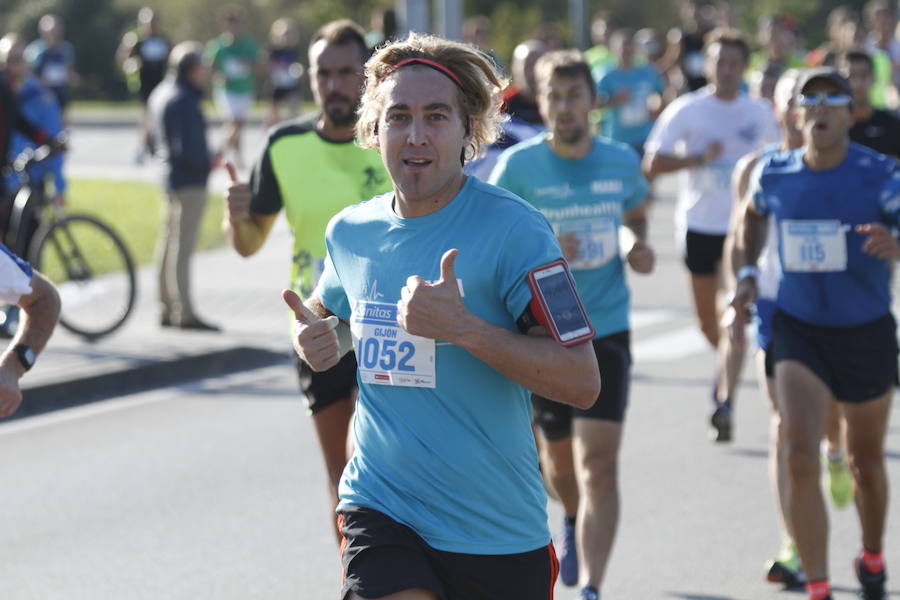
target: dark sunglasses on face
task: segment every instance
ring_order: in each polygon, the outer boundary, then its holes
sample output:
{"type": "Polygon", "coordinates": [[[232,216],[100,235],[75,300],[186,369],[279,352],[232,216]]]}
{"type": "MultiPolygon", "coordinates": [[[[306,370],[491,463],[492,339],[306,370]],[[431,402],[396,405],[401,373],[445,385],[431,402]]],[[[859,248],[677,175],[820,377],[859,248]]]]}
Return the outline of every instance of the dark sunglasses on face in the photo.
{"type": "Polygon", "coordinates": [[[841,93],[823,93],[812,94],[800,94],[797,100],[797,107],[810,108],[817,106],[824,105],[828,107],[844,107],[850,104],[851,98],[849,95],[841,93]]]}

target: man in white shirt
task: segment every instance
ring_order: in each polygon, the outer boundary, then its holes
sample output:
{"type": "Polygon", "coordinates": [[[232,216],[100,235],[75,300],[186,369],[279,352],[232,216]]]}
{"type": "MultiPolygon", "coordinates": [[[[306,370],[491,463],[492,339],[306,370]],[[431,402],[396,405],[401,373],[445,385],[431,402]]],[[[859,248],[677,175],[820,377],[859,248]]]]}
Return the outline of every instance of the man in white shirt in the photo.
{"type": "Polygon", "coordinates": [[[689,271],[694,304],[701,331],[718,354],[718,367],[713,394],[715,411],[711,420],[715,441],[731,441],[731,406],[743,358],[743,349],[729,346],[727,335],[720,335],[720,320],[724,288],[721,265],[722,248],[728,228],[732,203],[731,174],[737,161],[741,156],[779,139],[779,130],[771,107],[764,101],[752,98],[742,92],[741,86],[749,55],[749,47],[741,33],[732,29],[719,28],[707,34],[705,46],[707,86],[681,97],[668,106],[657,121],[645,145],[644,172],[650,178],[666,173],[679,172],[680,177],[676,218],[676,228],[684,249],[685,262],[689,271]]]}

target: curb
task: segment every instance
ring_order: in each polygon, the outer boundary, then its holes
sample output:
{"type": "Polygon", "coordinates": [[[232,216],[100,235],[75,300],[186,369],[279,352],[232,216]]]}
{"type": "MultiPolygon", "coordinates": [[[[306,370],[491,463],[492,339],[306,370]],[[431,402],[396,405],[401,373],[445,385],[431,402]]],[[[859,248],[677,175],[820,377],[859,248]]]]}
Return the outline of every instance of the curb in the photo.
{"type": "Polygon", "coordinates": [[[288,353],[245,346],[240,346],[169,360],[155,361],[119,370],[87,376],[83,378],[45,384],[23,389],[23,403],[10,420],[28,417],[56,410],[78,406],[105,399],[172,386],[205,378],[251,370],[289,362],[288,353]]]}

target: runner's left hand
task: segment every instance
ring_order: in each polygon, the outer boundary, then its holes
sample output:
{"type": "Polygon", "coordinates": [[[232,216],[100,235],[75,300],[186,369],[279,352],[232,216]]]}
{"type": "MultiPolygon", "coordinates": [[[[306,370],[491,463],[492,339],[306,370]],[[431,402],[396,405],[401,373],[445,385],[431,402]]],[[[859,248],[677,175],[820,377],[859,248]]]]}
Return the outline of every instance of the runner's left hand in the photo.
{"type": "Polygon", "coordinates": [[[893,259],[900,258],[900,242],[896,239],[888,228],[880,223],[874,222],[856,226],[855,231],[868,237],[863,244],[862,251],[881,259],[893,259]]]}
{"type": "Polygon", "coordinates": [[[635,272],[642,274],[647,274],[651,273],[655,265],[655,253],[651,246],[640,240],[636,240],[630,251],[626,254],[626,259],[628,263],[635,272]]]}
{"type": "Polygon", "coordinates": [[[466,318],[469,314],[464,305],[455,273],[454,264],[458,253],[458,249],[450,249],[442,256],[440,266],[440,279],[432,284],[415,274],[407,279],[406,286],[401,289],[401,298],[398,304],[398,322],[403,329],[411,334],[427,338],[454,341],[456,333],[462,331],[466,318]]]}

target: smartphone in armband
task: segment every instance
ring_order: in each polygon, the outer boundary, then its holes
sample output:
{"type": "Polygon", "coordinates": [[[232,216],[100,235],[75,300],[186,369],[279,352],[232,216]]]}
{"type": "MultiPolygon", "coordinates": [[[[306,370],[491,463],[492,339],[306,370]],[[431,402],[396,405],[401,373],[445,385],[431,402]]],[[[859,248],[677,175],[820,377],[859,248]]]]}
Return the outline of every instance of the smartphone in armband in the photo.
{"type": "Polygon", "coordinates": [[[589,319],[576,290],[575,284],[565,260],[561,258],[530,272],[527,277],[532,296],[529,306],[538,322],[545,327],[558,342],[566,346],[572,346],[594,338],[596,332],[589,319]]]}

